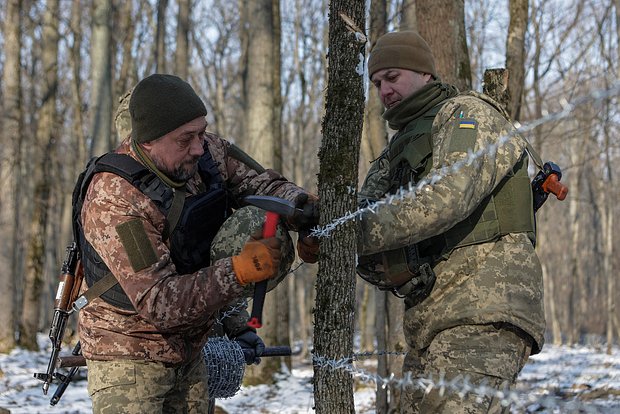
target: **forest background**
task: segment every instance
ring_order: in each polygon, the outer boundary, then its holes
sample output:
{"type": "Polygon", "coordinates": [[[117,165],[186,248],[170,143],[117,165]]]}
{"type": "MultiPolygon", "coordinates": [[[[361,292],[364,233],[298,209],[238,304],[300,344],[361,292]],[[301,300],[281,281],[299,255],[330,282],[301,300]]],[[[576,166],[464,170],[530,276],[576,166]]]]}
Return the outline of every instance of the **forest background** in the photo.
{"type": "MultiPolygon", "coordinates": [[[[485,70],[504,66],[511,70],[506,107],[544,158],[562,166],[562,182],[571,188],[566,201],[549,200],[538,214],[538,252],[544,267],[547,340],[555,344],[618,344],[619,328],[615,276],[620,258],[614,252],[618,237],[619,190],[614,184],[618,171],[618,84],[620,44],[620,0],[373,0],[368,2],[313,0],[177,0],[1,0],[0,5],[0,184],[0,227],[3,235],[0,242],[0,352],[8,352],[16,346],[37,349],[36,332],[48,332],[60,265],[71,236],[70,199],[74,181],[88,159],[114,148],[119,142],[113,119],[120,98],[139,80],[152,73],[175,73],[191,83],[208,106],[209,129],[239,145],[265,166],[282,171],[289,179],[317,193],[328,83],[329,17],[333,4],[362,5],[365,18],[366,52],[382,32],[415,27],[429,42],[436,56],[441,78],[464,89],[482,90],[485,70]]],[[[298,343],[305,355],[312,346],[317,265],[303,265],[267,298],[263,336],[268,344],[298,343]]],[[[356,349],[363,351],[402,351],[402,301],[363,282],[354,283],[356,349]]],[[[391,134],[380,120],[381,107],[364,74],[359,75],[366,91],[358,174],[361,179],[391,134]]],[[[267,383],[282,361],[274,360],[251,369],[248,378],[267,383]]],[[[385,373],[398,372],[400,362],[385,359],[385,373]]]]}

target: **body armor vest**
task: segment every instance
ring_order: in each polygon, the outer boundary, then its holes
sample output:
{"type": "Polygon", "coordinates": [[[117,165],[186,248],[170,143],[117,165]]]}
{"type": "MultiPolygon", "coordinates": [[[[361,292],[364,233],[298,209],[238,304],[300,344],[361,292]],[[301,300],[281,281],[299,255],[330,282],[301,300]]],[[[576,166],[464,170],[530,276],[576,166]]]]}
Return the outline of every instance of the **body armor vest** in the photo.
{"type": "MultiPolygon", "coordinates": [[[[166,224],[162,237],[164,241],[169,238],[171,258],[179,274],[191,273],[210,264],[210,245],[217,232],[231,212],[221,176],[206,146],[205,151],[198,164],[198,170],[207,191],[201,194],[185,197],[184,189],[174,189],[168,186],[154,173],[129,155],[110,153],[90,160],[85,170],[80,176],[73,193],[73,210],[74,236],[79,246],[87,284],[91,288],[111,273],[94,248],[85,239],[81,221],[81,212],[85,194],[94,175],[101,172],[109,172],[118,175],[126,180],[152,200],[166,217],[166,224]]],[[[120,285],[117,283],[102,293],[100,297],[110,304],[128,310],[135,309],[120,285]]]]}
{"type": "MultiPolygon", "coordinates": [[[[535,229],[531,186],[527,170],[527,158],[525,151],[520,160],[494,190],[470,216],[444,233],[412,245],[359,258],[358,272],[362,278],[384,290],[390,290],[399,296],[407,296],[409,307],[419,303],[430,294],[435,278],[432,268],[439,260],[447,259],[452,251],[457,248],[496,240],[505,234],[527,232],[533,243],[535,229]]],[[[443,104],[438,104],[420,117],[415,119],[395,135],[389,145],[387,153],[390,167],[390,194],[410,183],[414,184],[427,175],[432,166],[432,123],[443,104]]]]}

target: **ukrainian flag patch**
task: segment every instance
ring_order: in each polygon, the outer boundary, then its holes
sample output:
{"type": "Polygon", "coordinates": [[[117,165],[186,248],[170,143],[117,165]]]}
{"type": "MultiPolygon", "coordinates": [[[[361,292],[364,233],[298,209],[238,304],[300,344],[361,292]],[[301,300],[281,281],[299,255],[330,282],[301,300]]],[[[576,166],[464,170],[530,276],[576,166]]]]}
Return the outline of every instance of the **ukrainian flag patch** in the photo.
{"type": "Polygon", "coordinates": [[[459,129],[476,129],[476,121],[474,120],[459,120],[459,129]]]}

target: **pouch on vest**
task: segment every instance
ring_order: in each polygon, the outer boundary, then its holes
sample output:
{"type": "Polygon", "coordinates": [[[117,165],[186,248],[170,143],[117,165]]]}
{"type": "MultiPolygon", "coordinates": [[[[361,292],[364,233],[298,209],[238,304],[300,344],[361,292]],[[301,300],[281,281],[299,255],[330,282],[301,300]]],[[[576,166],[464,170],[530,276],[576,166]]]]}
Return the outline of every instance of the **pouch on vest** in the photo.
{"type": "Polygon", "coordinates": [[[227,198],[225,190],[219,188],[206,193],[193,196],[186,198],[183,210],[177,225],[170,237],[171,247],[171,257],[179,274],[192,273],[210,264],[210,249],[211,243],[217,232],[229,215],[230,211],[227,204],[227,198]]]}
{"type": "Polygon", "coordinates": [[[430,293],[434,285],[436,277],[430,263],[426,261],[421,261],[416,244],[406,247],[382,252],[366,256],[360,256],[358,260],[357,273],[365,280],[383,290],[388,290],[399,297],[406,297],[417,304],[423,301],[430,293]]]}

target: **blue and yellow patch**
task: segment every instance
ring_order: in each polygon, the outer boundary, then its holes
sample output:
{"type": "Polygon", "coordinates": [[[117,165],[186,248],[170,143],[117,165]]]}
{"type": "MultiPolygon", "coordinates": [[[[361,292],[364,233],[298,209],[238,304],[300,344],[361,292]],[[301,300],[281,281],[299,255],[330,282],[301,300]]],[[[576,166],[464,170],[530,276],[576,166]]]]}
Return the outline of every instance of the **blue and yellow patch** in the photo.
{"type": "Polygon", "coordinates": [[[476,121],[472,120],[459,120],[459,129],[475,129],[476,127],[476,121]]]}
{"type": "Polygon", "coordinates": [[[467,152],[471,150],[475,147],[477,133],[478,131],[476,118],[467,118],[463,117],[463,112],[455,119],[455,123],[452,127],[453,129],[447,145],[449,152],[467,152]]]}

